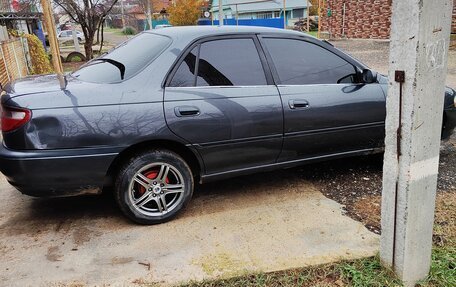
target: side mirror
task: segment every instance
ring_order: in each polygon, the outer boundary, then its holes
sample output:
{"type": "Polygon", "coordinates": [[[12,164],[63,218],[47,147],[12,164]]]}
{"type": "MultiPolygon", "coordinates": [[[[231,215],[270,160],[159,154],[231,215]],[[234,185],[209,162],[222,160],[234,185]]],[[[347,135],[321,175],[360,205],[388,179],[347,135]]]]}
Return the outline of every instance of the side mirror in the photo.
{"type": "Polygon", "coordinates": [[[369,84],[371,83],[375,83],[377,80],[377,73],[372,71],[368,69],[364,69],[362,73],[362,77],[363,83],[369,84]]]}

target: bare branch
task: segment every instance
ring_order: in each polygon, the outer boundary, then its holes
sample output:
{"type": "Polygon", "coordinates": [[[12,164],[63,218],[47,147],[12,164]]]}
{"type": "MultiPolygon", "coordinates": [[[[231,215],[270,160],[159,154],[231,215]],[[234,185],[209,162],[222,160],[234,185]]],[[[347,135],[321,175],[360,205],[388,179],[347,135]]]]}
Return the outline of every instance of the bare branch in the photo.
{"type": "Polygon", "coordinates": [[[55,4],[63,10],[71,19],[71,20],[80,25],[85,38],[84,46],[86,54],[86,58],[89,59],[93,58],[93,51],[92,47],[95,35],[101,24],[106,16],[112,9],[119,0],[53,0],[55,4]]]}

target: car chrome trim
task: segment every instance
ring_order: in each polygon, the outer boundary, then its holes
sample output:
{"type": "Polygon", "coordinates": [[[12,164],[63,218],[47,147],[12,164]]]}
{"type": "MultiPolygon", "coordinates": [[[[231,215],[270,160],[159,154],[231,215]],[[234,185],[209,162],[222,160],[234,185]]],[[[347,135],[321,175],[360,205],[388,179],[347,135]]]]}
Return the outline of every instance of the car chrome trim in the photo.
{"type": "Polygon", "coordinates": [[[383,127],[385,124],[385,122],[373,122],[375,123],[371,123],[352,125],[344,126],[327,128],[321,129],[311,130],[307,130],[296,132],[291,132],[285,133],[284,137],[292,137],[304,135],[310,135],[329,132],[345,130],[361,129],[365,128],[376,127],[383,127]]]}
{"type": "Polygon", "coordinates": [[[253,85],[249,86],[198,86],[180,87],[169,87],[171,86],[166,87],[166,90],[170,90],[177,89],[177,90],[184,89],[205,89],[224,88],[247,88],[256,88],[273,87],[277,87],[274,85],[253,85]]]}
{"type": "Polygon", "coordinates": [[[191,144],[191,146],[198,147],[196,148],[215,146],[220,145],[233,144],[240,143],[251,142],[268,139],[280,139],[284,136],[281,134],[273,134],[275,135],[271,135],[252,137],[246,138],[234,139],[223,141],[209,142],[205,143],[201,143],[191,144]]]}

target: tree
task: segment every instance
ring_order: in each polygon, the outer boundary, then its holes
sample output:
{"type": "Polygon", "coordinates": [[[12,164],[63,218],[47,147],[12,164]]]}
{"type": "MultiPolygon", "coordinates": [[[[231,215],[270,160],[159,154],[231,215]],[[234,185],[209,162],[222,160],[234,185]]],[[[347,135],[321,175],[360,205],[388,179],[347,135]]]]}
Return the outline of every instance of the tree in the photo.
{"type": "Polygon", "coordinates": [[[158,6],[160,0],[137,0],[136,2],[138,3],[139,7],[143,10],[145,15],[147,19],[148,25],[150,26],[149,29],[152,29],[151,23],[152,21],[152,15],[150,15],[154,12],[154,8],[158,6]]]}
{"type": "Polygon", "coordinates": [[[318,15],[318,6],[320,1],[318,0],[312,0],[308,1],[310,2],[312,6],[309,9],[309,15],[313,16],[318,15]]]}
{"type": "Polygon", "coordinates": [[[118,1],[119,0],[54,0],[55,4],[65,11],[72,20],[80,25],[85,38],[84,46],[86,57],[89,60],[93,58],[93,50],[92,48],[96,32],[104,21],[107,15],[118,1]]]}
{"type": "Polygon", "coordinates": [[[195,25],[200,16],[201,12],[201,0],[178,0],[174,6],[170,6],[167,10],[169,14],[169,20],[172,25],[176,26],[195,25]]]}

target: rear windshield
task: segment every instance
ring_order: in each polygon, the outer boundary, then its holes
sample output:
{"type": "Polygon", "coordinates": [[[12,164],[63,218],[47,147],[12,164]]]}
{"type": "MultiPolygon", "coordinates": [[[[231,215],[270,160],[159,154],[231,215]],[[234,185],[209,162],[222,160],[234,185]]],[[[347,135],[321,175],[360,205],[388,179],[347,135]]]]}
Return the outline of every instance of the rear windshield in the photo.
{"type": "Polygon", "coordinates": [[[170,43],[171,39],[167,37],[155,34],[147,33],[143,33],[121,44],[110,51],[106,54],[99,57],[89,62],[78,70],[72,73],[71,75],[83,81],[98,83],[113,83],[128,79],[135,75],[159,55],[170,43]]]}

